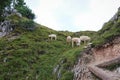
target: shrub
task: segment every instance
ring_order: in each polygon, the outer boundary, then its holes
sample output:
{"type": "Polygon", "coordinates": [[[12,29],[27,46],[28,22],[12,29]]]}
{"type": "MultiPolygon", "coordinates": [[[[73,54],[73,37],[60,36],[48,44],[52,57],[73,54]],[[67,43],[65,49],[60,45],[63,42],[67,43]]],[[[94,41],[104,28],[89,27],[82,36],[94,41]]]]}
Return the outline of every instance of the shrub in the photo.
{"type": "Polygon", "coordinates": [[[6,18],[7,20],[11,21],[11,25],[14,25],[12,27],[14,28],[12,29],[18,28],[18,27],[23,29],[33,31],[35,28],[35,24],[33,20],[23,17],[18,16],[20,15],[14,14],[12,14],[6,18]]]}
{"type": "Polygon", "coordinates": [[[19,26],[26,30],[33,31],[35,28],[35,24],[33,20],[30,20],[26,18],[24,18],[19,22],[19,26]]]}
{"type": "Polygon", "coordinates": [[[12,14],[7,17],[6,18],[6,19],[11,21],[12,24],[18,24],[19,20],[20,22],[21,17],[19,15],[15,14],[12,14]]]}
{"type": "Polygon", "coordinates": [[[17,6],[18,13],[19,11],[22,15],[23,16],[29,19],[33,19],[32,20],[35,18],[35,14],[31,12],[33,11],[26,6],[19,6],[18,8],[17,6]]]}

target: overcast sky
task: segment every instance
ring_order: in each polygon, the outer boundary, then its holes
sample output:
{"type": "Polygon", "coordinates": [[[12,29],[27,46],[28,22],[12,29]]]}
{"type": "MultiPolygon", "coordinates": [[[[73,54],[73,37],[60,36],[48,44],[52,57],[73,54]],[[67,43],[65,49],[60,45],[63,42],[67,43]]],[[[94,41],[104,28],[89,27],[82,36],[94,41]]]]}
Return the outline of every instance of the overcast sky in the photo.
{"type": "Polygon", "coordinates": [[[75,32],[76,31],[92,30],[96,31],[102,28],[102,25],[110,19],[117,11],[120,6],[120,0],[25,0],[26,3],[30,9],[32,9],[36,16],[36,17],[35,21],[40,24],[44,25],[55,30],[66,30],[75,32]]]}

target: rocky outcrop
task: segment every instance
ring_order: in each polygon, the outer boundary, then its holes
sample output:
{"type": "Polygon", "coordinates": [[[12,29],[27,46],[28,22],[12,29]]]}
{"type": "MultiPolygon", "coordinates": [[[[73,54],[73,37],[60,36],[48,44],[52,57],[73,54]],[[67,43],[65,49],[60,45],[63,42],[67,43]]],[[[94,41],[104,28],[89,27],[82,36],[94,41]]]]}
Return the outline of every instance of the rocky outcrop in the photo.
{"type": "MultiPolygon", "coordinates": [[[[0,23],[0,37],[2,37],[9,34],[13,29],[13,26],[16,24],[11,23],[11,20],[5,20],[1,22],[0,23]]],[[[4,11],[4,15],[2,16],[7,17],[8,17],[12,15],[17,15],[18,17],[22,17],[22,15],[15,9],[7,9],[4,11]],[[8,12],[9,12],[9,13],[8,14],[8,12]]]]}
{"type": "Polygon", "coordinates": [[[94,62],[94,58],[92,54],[91,55],[91,51],[90,48],[88,52],[88,50],[86,50],[80,54],[83,54],[80,56],[78,61],[76,65],[75,64],[73,69],[74,75],[74,79],[72,80],[101,80],[97,78],[91,73],[91,70],[90,72],[87,65],[89,65],[89,63],[94,62]]]}
{"type": "Polygon", "coordinates": [[[7,35],[12,31],[12,29],[10,21],[6,20],[2,22],[1,22],[0,26],[1,32],[0,36],[1,35],[0,37],[7,35]]]}

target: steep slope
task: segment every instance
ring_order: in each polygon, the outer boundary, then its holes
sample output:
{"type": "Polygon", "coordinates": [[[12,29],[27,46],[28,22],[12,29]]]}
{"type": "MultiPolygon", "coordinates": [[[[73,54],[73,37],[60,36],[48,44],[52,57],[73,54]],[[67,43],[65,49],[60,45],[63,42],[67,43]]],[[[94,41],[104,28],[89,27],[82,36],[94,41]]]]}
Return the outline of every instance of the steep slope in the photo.
{"type": "MultiPolygon", "coordinates": [[[[111,55],[111,58],[117,55],[118,53],[119,55],[119,51],[120,47],[119,48],[120,43],[119,45],[120,39],[120,8],[118,8],[118,10],[116,14],[106,23],[104,24],[102,29],[98,31],[97,36],[98,34],[98,38],[96,35],[96,38],[93,42],[95,47],[94,50],[95,48],[94,53],[96,49],[97,50],[99,55],[100,53],[103,54],[104,57],[110,55],[111,55]]],[[[97,55],[96,58],[98,58],[97,55]]]]}
{"type": "MultiPolygon", "coordinates": [[[[35,24],[36,26],[35,30],[29,31],[21,29],[19,28],[21,27],[16,28],[14,32],[11,33],[11,34],[0,39],[0,63],[1,61],[0,69],[1,73],[0,74],[0,79],[5,79],[10,80],[8,79],[17,80],[53,80],[57,79],[66,80],[72,80],[73,78],[73,73],[71,70],[74,64],[75,64],[78,57],[79,55],[80,57],[80,52],[83,51],[83,46],[85,45],[81,45],[81,47],[78,47],[72,48],[71,45],[66,44],[66,36],[70,35],[73,36],[75,35],[71,32],[65,31],[57,31],[53,30],[41,25],[37,24],[35,24]],[[56,40],[50,41],[52,40],[48,39],[48,35],[53,33],[56,34],[57,34],[57,40],[56,40]]],[[[85,33],[89,34],[89,32],[82,32],[85,33]]]]}
{"type": "Polygon", "coordinates": [[[96,55],[95,59],[100,61],[101,60],[107,59],[111,59],[115,57],[120,56],[120,8],[118,8],[118,10],[116,14],[106,23],[104,25],[102,29],[98,31],[97,35],[99,35],[99,38],[98,37],[95,39],[99,39],[97,42],[97,45],[96,42],[96,41],[92,41],[95,42],[95,48],[93,48],[93,52],[95,56],[96,55]]]}
{"type": "Polygon", "coordinates": [[[100,80],[100,79],[93,75],[89,70],[87,66],[87,65],[92,64],[96,61],[98,61],[98,62],[116,55],[118,56],[120,51],[119,52],[120,44],[118,44],[120,40],[120,8],[117,13],[115,15],[111,20],[104,24],[103,28],[97,32],[91,31],[86,31],[73,33],[71,32],[57,31],[53,30],[41,25],[37,24],[35,24],[36,26],[35,30],[31,31],[27,31],[19,28],[17,29],[10,35],[3,38],[0,38],[0,64],[1,62],[0,69],[0,80],[58,80],[56,79],[63,80],[73,80],[74,77],[74,80],[100,80]],[[92,48],[83,49],[84,45],[83,43],[80,47],[78,47],[72,48],[71,46],[66,44],[66,36],[68,36],[69,35],[79,37],[79,36],[84,35],[90,36],[92,39],[92,44],[93,42],[92,48]],[[48,39],[48,35],[53,33],[57,34],[58,38],[57,39],[52,41],[48,39]]]}
{"type": "Polygon", "coordinates": [[[103,45],[103,44],[108,42],[109,43],[110,42],[116,37],[120,36],[120,8],[118,8],[118,10],[116,14],[107,22],[104,24],[101,30],[99,30],[94,41],[93,40],[94,46],[98,46],[103,45]]]}
{"type": "Polygon", "coordinates": [[[65,34],[62,32],[58,32],[41,25],[36,24],[37,28],[33,31],[27,31],[19,30],[19,29],[10,35],[6,37],[0,39],[0,64],[1,62],[0,69],[0,79],[3,80],[53,80],[53,76],[52,75],[53,69],[55,65],[59,61],[61,56],[64,54],[61,54],[65,51],[66,51],[71,48],[70,46],[66,45],[66,32],[65,34]],[[48,35],[52,33],[57,34],[58,37],[56,41],[52,41],[48,39],[48,35]],[[19,36],[16,38],[11,38],[15,35],[15,36],[19,36]],[[16,32],[19,32],[19,34],[16,34],[16,32]]]}
{"type": "MultiPolygon", "coordinates": [[[[116,73],[116,71],[118,75],[120,74],[119,69],[119,64],[120,63],[115,63],[115,61],[111,61],[117,58],[117,61],[119,62],[119,58],[116,57],[120,57],[120,8],[119,8],[117,13],[107,22],[104,24],[102,29],[97,32],[94,36],[94,39],[92,41],[93,44],[91,48],[87,49],[82,53],[82,57],[80,57],[78,62],[73,69],[74,71],[74,80],[101,80],[101,79],[103,80],[110,80],[110,79],[106,78],[108,76],[104,76],[107,75],[108,75],[108,72],[112,75],[116,73]],[[103,64],[105,65],[104,68],[99,67],[99,69],[97,65],[102,66],[103,64]],[[112,71],[112,72],[106,71],[110,68],[111,70],[115,69],[114,70],[114,72],[112,71]],[[89,65],[95,67],[90,67],[91,70],[88,69],[89,65]],[[92,74],[97,74],[98,77],[96,77],[92,74]],[[104,75],[102,73],[103,71],[104,73],[105,75],[104,75]],[[101,73],[99,72],[100,69],[101,73]],[[110,64],[105,64],[108,63],[110,64]],[[96,73],[93,72],[95,71],[96,73]],[[98,78],[102,78],[100,79],[98,78]],[[109,62],[106,62],[107,61],[109,62]],[[105,68],[106,67],[108,68],[105,68]]],[[[119,80],[119,77],[115,76],[113,77],[118,79],[114,79],[115,80],[119,80]]],[[[111,78],[112,80],[113,80],[112,78],[111,78]]]]}

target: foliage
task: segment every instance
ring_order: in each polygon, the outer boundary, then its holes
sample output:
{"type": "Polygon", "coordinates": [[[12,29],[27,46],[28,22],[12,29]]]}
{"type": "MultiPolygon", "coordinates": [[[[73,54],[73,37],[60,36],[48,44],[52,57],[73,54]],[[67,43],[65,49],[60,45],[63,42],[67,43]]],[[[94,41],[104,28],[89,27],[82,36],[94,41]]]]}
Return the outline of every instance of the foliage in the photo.
{"type": "Polygon", "coordinates": [[[17,9],[19,13],[21,13],[23,17],[25,17],[29,19],[33,19],[32,20],[35,18],[35,14],[31,12],[33,11],[30,9],[28,8],[30,7],[27,7],[25,2],[23,1],[25,0],[17,0],[17,2],[15,4],[15,9],[17,9]]]}
{"type": "Polygon", "coordinates": [[[16,14],[12,14],[7,17],[5,18],[10,21],[11,21],[11,24],[13,24],[17,25],[18,24],[20,20],[21,20],[23,19],[16,14]]]}
{"type": "Polygon", "coordinates": [[[115,37],[120,36],[120,19],[119,19],[115,22],[107,21],[109,22],[105,23],[102,29],[98,31],[97,35],[96,33],[96,38],[93,38],[96,40],[92,41],[95,47],[96,46],[100,46],[106,43],[108,43],[112,41],[115,37]]]}
{"type": "Polygon", "coordinates": [[[33,11],[31,10],[26,6],[21,6],[16,8],[18,11],[19,12],[21,13],[23,17],[25,17],[29,19],[34,19],[35,18],[35,14],[31,12],[33,11]]]}
{"type": "Polygon", "coordinates": [[[98,31],[98,34],[102,34],[106,31],[112,28],[112,25],[115,23],[112,21],[108,21],[110,22],[106,22],[103,26],[102,29],[98,31]]]}
{"type": "Polygon", "coordinates": [[[4,11],[5,7],[10,6],[10,5],[12,1],[13,0],[3,0],[2,2],[1,0],[0,7],[0,23],[2,19],[3,21],[4,17],[2,16],[4,13],[4,11]]]}
{"type": "Polygon", "coordinates": [[[35,24],[33,20],[25,18],[26,17],[21,17],[16,14],[12,14],[6,18],[7,20],[11,21],[11,23],[13,26],[14,24],[13,29],[17,29],[16,28],[18,29],[19,26],[19,30],[21,27],[21,29],[30,30],[28,31],[33,31],[35,28],[35,24]]]}
{"type": "Polygon", "coordinates": [[[34,21],[30,20],[26,18],[22,18],[22,20],[20,20],[18,24],[19,26],[20,27],[26,30],[34,31],[33,30],[35,29],[35,25],[34,21]]]}
{"type": "Polygon", "coordinates": [[[27,7],[25,2],[23,1],[25,0],[4,0],[4,2],[3,0],[1,4],[0,2],[0,21],[4,20],[6,16],[2,16],[7,12],[7,13],[11,13],[12,8],[13,9],[15,9],[20,13],[21,13],[23,17],[25,17],[29,19],[33,19],[32,20],[35,18],[35,14],[31,12],[33,11],[30,9],[28,8],[30,7],[27,7]]]}

